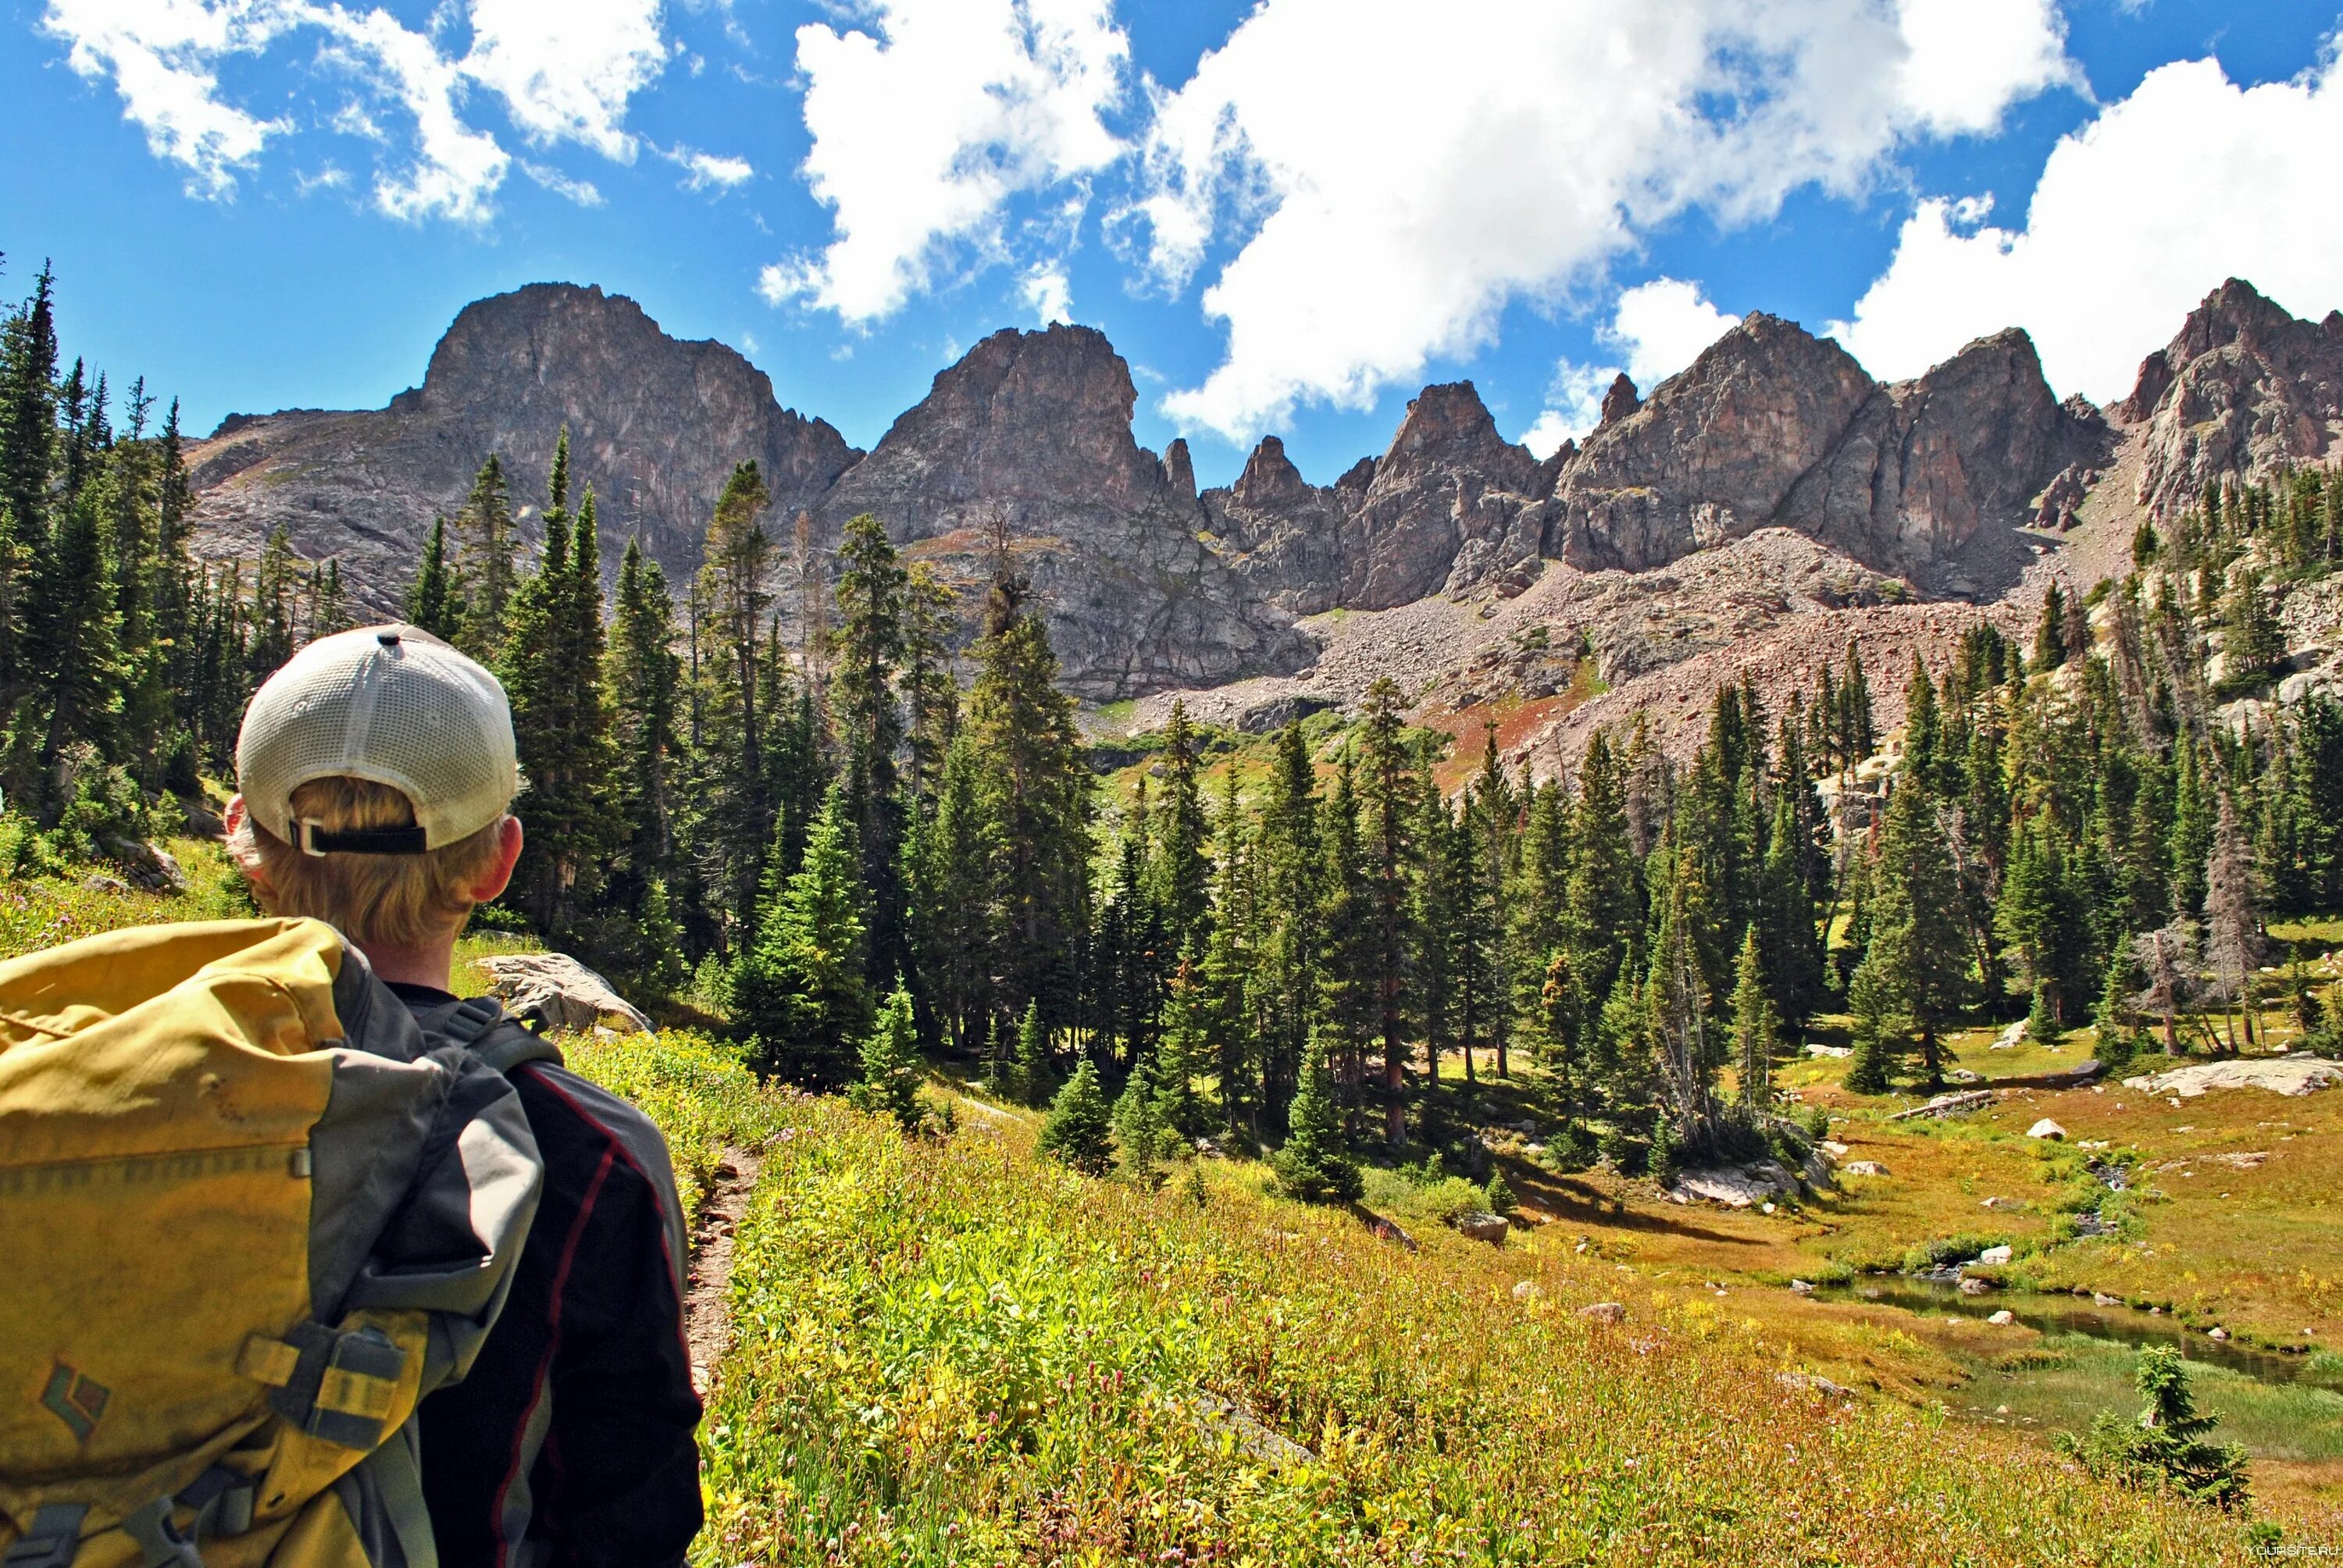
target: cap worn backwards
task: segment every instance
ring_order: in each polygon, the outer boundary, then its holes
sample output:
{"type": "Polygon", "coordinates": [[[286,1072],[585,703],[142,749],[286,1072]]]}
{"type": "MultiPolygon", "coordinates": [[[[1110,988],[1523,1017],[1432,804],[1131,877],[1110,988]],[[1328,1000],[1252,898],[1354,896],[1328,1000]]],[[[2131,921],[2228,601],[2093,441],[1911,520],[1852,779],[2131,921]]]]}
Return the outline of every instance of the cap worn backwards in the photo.
{"type": "Polygon", "coordinates": [[[410,853],[447,847],[492,824],[507,811],[520,784],[509,707],[502,686],[488,670],[437,638],[410,626],[394,624],[352,630],[321,638],[300,650],[261,686],[246,711],[236,752],[238,784],[253,819],[273,835],[312,852],[410,853]],[[334,833],[294,819],[291,796],[302,784],[330,776],[362,779],[401,790],[413,806],[417,829],[334,833]]]}

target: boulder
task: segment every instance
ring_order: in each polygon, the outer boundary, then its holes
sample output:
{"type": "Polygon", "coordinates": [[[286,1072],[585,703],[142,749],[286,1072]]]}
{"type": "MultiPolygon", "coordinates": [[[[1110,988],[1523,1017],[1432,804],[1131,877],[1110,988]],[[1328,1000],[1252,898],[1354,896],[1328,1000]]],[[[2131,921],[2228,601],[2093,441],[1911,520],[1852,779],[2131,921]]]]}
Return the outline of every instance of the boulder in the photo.
{"type": "Polygon", "coordinates": [[[2183,1098],[2196,1098],[2216,1089],[2258,1088],[2287,1096],[2300,1096],[2343,1082],[2343,1064],[2298,1052],[2285,1058],[2229,1060],[2193,1065],[2161,1073],[2124,1080],[2125,1087],[2155,1094],[2183,1098]]]}
{"type": "Polygon", "coordinates": [[[1775,1380],[1777,1385],[1795,1391],[1814,1392],[1827,1397],[1852,1397],[1853,1391],[1818,1374],[1788,1372],[1776,1373],[1775,1380]]]}
{"type": "Polygon", "coordinates": [[[1972,1276],[1964,1275],[1958,1282],[1957,1288],[1961,1294],[1973,1296],[1989,1293],[1996,1288],[1990,1282],[1972,1276]]]}
{"type": "Polygon", "coordinates": [[[2043,1139],[2063,1141],[2066,1136],[2066,1131],[2059,1123],[2048,1118],[2038,1119],[2028,1130],[2026,1136],[2032,1139],[2043,1139]]]}
{"type": "Polygon", "coordinates": [[[1377,1239],[1391,1242],[1411,1252],[1418,1251],[1418,1245],[1410,1234],[1395,1222],[1386,1218],[1376,1217],[1371,1231],[1377,1239]]]}
{"type": "Polygon", "coordinates": [[[2015,1323],[2016,1320],[2014,1312],[2008,1309],[2000,1309],[1990,1314],[1986,1322],[1996,1326],[2009,1326],[2015,1323]]]}
{"type": "Polygon", "coordinates": [[[1511,1293],[1513,1300],[1525,1302],[1540,1299],[1544,1293],[1542,1287],[1535,1281],[1521,1280],[1513,1286],[1511,1293]]]}
{"type": "Polygon", "coordinates": [[[2014,1250],[2010,1244],[2002,1244],[1984,1249],[1976,1260],[1979,1263],[1990,1266],[2008,1264],[2013,1261],[2014,1250]]]}
{"type": "Polygon", "coordinates": [[[2004,1029],[1987,1049],[1994,1050],[2006,1050],[2014,1049],[2024,1040],[2026,1033],[2026,1020],[2019,1020],[2004,1029]]]}
{"type": "Polygon", "coordinates": [[[558,953],[529,953],[495,956],[476,960],[477,966],[490,977],[490,989],[515,1016],[539,1018],[548,1029],[583,1030],[591,1028],[605,1017],[618,1017],[633,1029],[647,1031],[655,1027],[649,1016],[619,995],[604,978],[568,955],[558,953]]]}
{"type": "Polygon", "coordinates": [[[1510,1230],[1510,1221],[1502,1216],[1486,1212],[1473,1212],[1458,1216],[1453,1222],[1458,1231],[1469,1239],[1502,1245],[1510,1230]]]}
{"type": "Polygon", "coordinates": [[[1919,1118],[1938,1119],[1989,1106],[1994,1102],[1995,1095],[1990,1089],[1937,1094],[1923,1105],[1895,1113],[1887,1119],[1892,1122],[1919,1118]]]}
{"type": "Polygon", "coordinates": [[[1842,1174],[1873,1178],[1885,1178],[1891,1174],[1885,1166],[1876,1161],[1864,1160],[1851,1162],[1842,1168],[1842,1174]]]}
{"type": "Polygon", "coordinates": [[[1790,1282],[1789,1288],[1795,1293],[1801,1295],[1808,1295],[1813,1293],[1816,1288],[1813,1282],[1794,1278],[1790,1282]]]}
{"type": "Polygon", "coordinates": [[[1604,1302],[1589,1304],[1578,1310],[1577,1316],[1590,1322],[1609,1324],[1624,1322],[1628,1313],[1623,1303],[1604,1302]]]}
{"type": "Polygon", "coordinates": [[[1769,1161],[1746,1165],[1689,1170],[1683,1172],[1666,1196],[1682,1204],[1696,1200],[1743,1210],[1796,1191],[1796,1180],[1778,1163],[1769,1161]]]}

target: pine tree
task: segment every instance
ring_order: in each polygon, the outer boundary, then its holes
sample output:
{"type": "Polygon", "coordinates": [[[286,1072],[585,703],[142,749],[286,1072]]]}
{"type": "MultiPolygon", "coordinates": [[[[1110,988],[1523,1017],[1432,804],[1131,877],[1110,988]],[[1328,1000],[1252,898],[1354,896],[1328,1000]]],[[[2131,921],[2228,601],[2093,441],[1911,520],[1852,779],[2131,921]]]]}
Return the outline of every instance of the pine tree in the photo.
{"type": "Polygon", "coordinates": [[[803,834],[807,822],[777,822],[766,760],[760,696],[764,618],[772,597],[766,578],[774,551],[759,520],[771,497],[753,460],[736,466],[711,515],[689,605],[690,702],[689,730],[691,775],[688,784],[697,878],[705,890],[721,941],[753,940],[766,853],[776,843],[795,849],[783,829],[803,834]]]}
{"type": "Polygon", "coordinates": [[[856,858],[851,823],[840,791],[833,788],[808,838],[803,864],[784,883],[773,889],[753,947],[738,964],[732,982],[735,1024],[754,1041],[752,1058],[761,1070],[809,1088],[835,1088],[846,1081],[856,1045],[870,1028],[862,923],[855,879],[856,858]]]}
{"type": "Polygon", "coordinates": [[[1739,1099],[1745,1108],[1762,1111],[1771,1101],[1770,1077],[1772,1061],[1777,1047],[1778,1020],[1764,973],[1756,928],[1747,928],[1735,966],[1735,983],[1731,1000],[1733,1052],[1737,1073],[1739,1099]]]}
{"type": "Polygon", "coordinates": [[[1058,1087],[1054,1051],[1037,1000],[1030,1001],[1020,1021],[1014,1060],[1014,1077],[1022,1101],[1029,1105],[1040,1105],[1051,1101],[1058,1087]]]}
{"type": "Polygon", "coordinates": [[[2249,1466],[2243,1444],[2216,1444],[2207,1441],[2218,1420],[2197,1412],[2181,1352],[2174,1346],[2154,1345],[2141,1351],[2137,1373],[2137,1390],[2147,1403],[2130,1422],[2107,1411],[2096,1417],[2087,1436],[2066,1445],[2090,1473],[2142,1490],[2167,1493],[2187,1501],[2229,1510],[2243,1510],[2249,1501],[2249,1466]]]}
{"type": "Polygon", "coordinates": [[[566,507],[566,444],[558,447],[538,569],[515,589],[508,608],[506,641],[498,669],[508,699],[520,762],[531,787],[522,808],[533,828],[515,873],[512,900],[542,930],[558,940],[577,940],[582,919],[598,893],[618,829],[605,809],[611,770],[603,684],[604,648],[596,498],[589,487],[574,521],[566,507]]]}
{"type": "Polygon", "coordinates": [[[1849,1008],[1855,1017],[1857,1054],[1851,1067],[1848,1086],[1863,1092],[1880,1092],[1889,1063],[1908,1045],[1918,1050],[1924,1072],[1931,1084],[1942,1082],[1940,1031],[1960,1007],[1966,989],[1968,943],[1959,926],[1959,890],[1934,799],[1916,773],[1899,773],[1883,825],[1869,910],[1870,933],[1863,960],[1848,987],[1849,1008]]]}
{"type": "Polygon", "coordinates": [[[464,608],[458,568],[449,559],[447,520],[444,516],[435,518],[422,560],[405,599],[404,617],[408,623],[444,640],[453,641],[460,632],[464,608]]]}
{"type": "Polygon", "coordinates": [[[1348,1151],[1336,1103],[1327,1044],[1322,1035],[1313,1032],[1303,1056],[1298,1087],[1289,1112],[1290,1132],[1271,1162],[1282,1186],[1292,1194],[1307,1201],[1355,1201],[1363,1188],[1359,1167],[1348,1151]]]}
{"type": "MultiPolygon", "coordinates": [[[[492,453],[484,462],[457,520],[457,573],[467,588],[458,623],[457,646],[474,658],[492,664],[503,648],[508,604],[518,585],[518,540],[501,458],[492,453]]],[[[558,448],[566,486],[567,427],[558,448]]]]}
{"type": "Polygon", "coordinates": [[[1211,861],[1205,848],[1209,834],[1198,774],[1198,744],[1182,699],[1175,698],[1163,733],[1163,780],[1151,875],[1153,897],[1164,918],[1173,954],[1183,953],[1200,941],[1210,910],[1211,861]]]}
{"type": "Polygon", "coordinates": [[[1090,1176],[1104,1176],[1111,1169],[1114,1152],[1111,1114],[1093,1063],[1085,1057],[1072,1077],[1052,1101],[1036,1148],[1090,1176]]]}
{"type": "Polygon", "coordinates": [[[977,1023],[992,1011],[991,986],[1000,920],[1001,847],[990,800],[979,776],[981,765],[972,743],[964,736],[955,739],[944,757],[939,796],[933,818],[917,827],[913,849],[912,910],[920,973],[933,1009],[954,1049],[967,1049],[977,1023]]]}
{"type": "Polygon", "coordinates": [[[900,869],[907,813],[898,762],[905,740],[902,711],[896,687],[905,653],[908,577],[879,519],[864,513],[847,523],[840,551],[837,598],[840,622],[832,634],[831,695],[844,766],[844,789],[862,853],[861,879],[870,908],[869,957],[875,975],[907,972],[914,960],[900,869]]]}
{"type": "Polygon", "coordinates": [[[1386,677],[1369,688],[1361,739],[1360,799],[1363,859],[1367,883],[1377,1033],[1383,1060],[1383,1108],[1386,1141],[1394,1145],[1405,1141],[1408,956],[1414,941],[1410,925],[1411,889],[1420,849],[1414,832],[1416,782],[1403,739],[1400,689],[1386,677]]]}
{"type": "Polygon", "coordinates": [[[33,576],[23,606],[22,653],[25,692],[10,740],[11,774],[26,798],[37,803],[41,825],[53,828],[69,803],[75,782],[66,765],[69,749],[85,746],[95,759],[107,754],[120,707],[121,652],[117,640],[119,620],[99,532],[106,498],[102,480],[65,505],[45,549],[33,562],[33,576]]]}
{"type": "Polygon", "coordinates": [[[2067,656],[2066,635],[2066,598],[2058,584],[2054,581],[2046,587],[2038,619],[2032,663],[2036,669],[2046,671],[2063,665],[2067,656]]]}
{"type": "Polygon", "coordinates": [[[860,1075],[849,1091],[850,1101],[858,1109],[872,1114],[890,1114],[907,1131],[918,1131],[926,1121],[926,1111],[920,1101],[921,1063],[917,1046],[910,995],[899,982],[888,997],[860,1051],[860,1075]]]}
{"type": "Polygon", "coordinates": [[[1007,994],[1038,999],[1051,1021],[1067,1021],[1078,984],[1079,938],[1090,928],[1090,776],[1081,759],[1071,699],[1056,689],[1057,663],[1041,618],[1024,609],[1021,586],[1012,579],[996,583],[987,612],[987,630],[975,648],[976,677],[969,695],[965,725],[1001,848],[999,888],[1003,919],[997,970],[1007,994]]]}
{"type": "MultiPolygon", "coordinates": [[[[654,893],[666,901],[678,870],[676,782],[683,744],[679,728],[681,667],[673,647],[676,636],[673,608],[662,568],[644,553],[639,538],[630,539],[618,572],[615,607],[603,659],[601,703],[608,723],[608,765],[598,793],[605,819],[614,826],[616,855],[606,881],[606,898],[619,914],[634,916],[646,940],[639,945],[647,961],[665,950],[649,938],[648,905],[654,893]]],[[[669,905],[668,919],[680,919],[669,905]]]]}
{"type": "Polygon", "coordinates": [[[1120,1095],[1114,1101],[1111,1119],[1115,1144],[1126,1171],[1143,1179],[1151,1175],[1157,1163],[1177,1151],[1178,1141],[1163,1119],[1161,1087],[1154,1070],[1157,1058],[1151,1053],[1134,1065],[1120,1095]]]}
{"type": "Polygon", "coordinates": [[[1263,1125],[1271,1131],[1283,1127],[1285,1111],[1297,1087],[1302,1057],[1317,1015],[1325,935],[1319,922],[1325,867],[1321,838],[1315,772],[1298,721],[1281,730],[1261,820],[1257,851],[1262,933],[1255,974],[1260,1000],[1260,1070],[1263,1125]]]}
{"type": "Polygon", "coordinates": [[[2224,650],[2228,685],[2243,689],[2268,679],[2286,653],[2284,633],[2269,607],[2259,574],[2249,567],[2237,569],[2230,578],[2226,607],[2224,650]]]}

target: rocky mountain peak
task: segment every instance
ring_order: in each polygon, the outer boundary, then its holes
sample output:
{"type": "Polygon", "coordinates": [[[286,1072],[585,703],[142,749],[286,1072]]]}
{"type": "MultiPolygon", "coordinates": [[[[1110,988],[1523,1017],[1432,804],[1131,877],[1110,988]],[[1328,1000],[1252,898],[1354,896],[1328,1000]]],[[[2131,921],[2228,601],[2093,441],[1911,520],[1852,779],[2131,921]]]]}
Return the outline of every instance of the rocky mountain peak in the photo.
{"type": "Polygon", "coordinates": [[[2319,324],[2299,320],[2243,280],[2231,278],[2207,296],[2165,349],[2145,359],[2132,393],[2109,411],[2120,423],[2146,427],[2137,498],[2152,515],[2167,516],[2195,503],[2207,483],[2232,475],[2259,478],[2289,463],[2318,460],[2343,438],[2343,316],[2332,313],[2319,324]]]}
{"type": "Polygon", "coordinates": [[[287,527],[305,557],[338,557],[362,603],[381,610],[397,605],[434,517],[458,509],[479,464],[492,452],[504,459],[517,505],[536,504],[560,429],[570,430],[575,486],[596,487],[612,568],[626,536],[635,533],[672,574],[692,570],[714,500],[739,459],[758,460],[780,508],[806,507],[860,456],[830,424],[778,407],[769,378],[726,345],[669,338],[634,300],[594,287],[541,282],[466,307],[434,349],[424,381],[377,411],[302,411],[232,418],[188,456],[201,495],[194,521],[208,552],[250,559],[277,526],[287,527]]]}
{"type": "Polygon", "coordinates": [[[1229,493],[1234,503],[1251,509],[1269,509],[1302,504],[1311,498],[1314,489],[1305,480],[1286,454],[1282,439],[1272,434],[1261,438],[1229,493]]]}
{"type": "Polygon", "coordinates": [[[1600,425],[1608,426],[1634,414],[1642,407],[1642,399],[1633,380],[1624,371],[1618,374],[1604,397],[1600,407],[1600,425]]]}

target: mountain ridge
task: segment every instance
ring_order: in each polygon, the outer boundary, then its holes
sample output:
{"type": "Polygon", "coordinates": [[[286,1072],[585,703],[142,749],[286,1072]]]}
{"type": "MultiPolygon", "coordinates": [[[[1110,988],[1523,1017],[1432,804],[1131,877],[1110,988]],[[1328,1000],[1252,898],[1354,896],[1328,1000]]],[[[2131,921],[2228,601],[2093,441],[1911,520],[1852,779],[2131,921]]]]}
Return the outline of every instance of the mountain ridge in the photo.
{"type": "Polygon", "coordinates": [[[1554,570],[1627,576],[1604,592],[1670,592],[1650,573],[1769,529],[1788,529],[1825,552],[1739,554],[1826,586],[1775,594],[1788,615],[1896,578],[1916,598],[1988,603],[2018,591],[2082,518],[2158,518],[2195,500],[2207,477],[2260,478],[2285,464],[2319,460],[2343,442],[2343,313],[2305,323],[2234,278],[2215,288],[2144,367],[2131,396],[2104,409],[2052,394],[2029,337],[2015,327],[1975,340],[1920,377],[1881,384],[1839,346],[1779,317],[1755,312],[1646,394],[1621,377],[1594,430],[1543,461],[1502,436],[1471,381],[1430,385],[1410,401],[1389,446],[1322,487],[1302,477],[1274,435],[1262,438],[1232,484],[1198,489],[1184,440],[1158,454],[1135,440],[1131,369],[1101,331],[1065,325],[993,332],[949,367],[866,454],[822,420],[779,407],[767,377],[721,343],[669,338],[634,301],[587,286],[537,284],[467,306],[435,347],[424,380],[379,410],[233,416],[191,453],[200,548],[248,559],[280,525],[304,557],[339,556],[364,604],[392,608],[432,516],[455,510],[481,457],[498,451],[524,497],[568,424],[576,477],[601,493],[606,538],[634,531],[674,575],[693,569],[707,513],[735,460],[755,457],[774,492],[774,530],[786,546],[800,512],[819,548],[855,513],[875,512],[901,547],[965,589],[980,586],[1004,536],[1048,606],[1071,690],[1095,701],[1307,674],[1324,656],[1324,612],[1382,612],[1443,597],[1485,618],[1554,570]]]}

